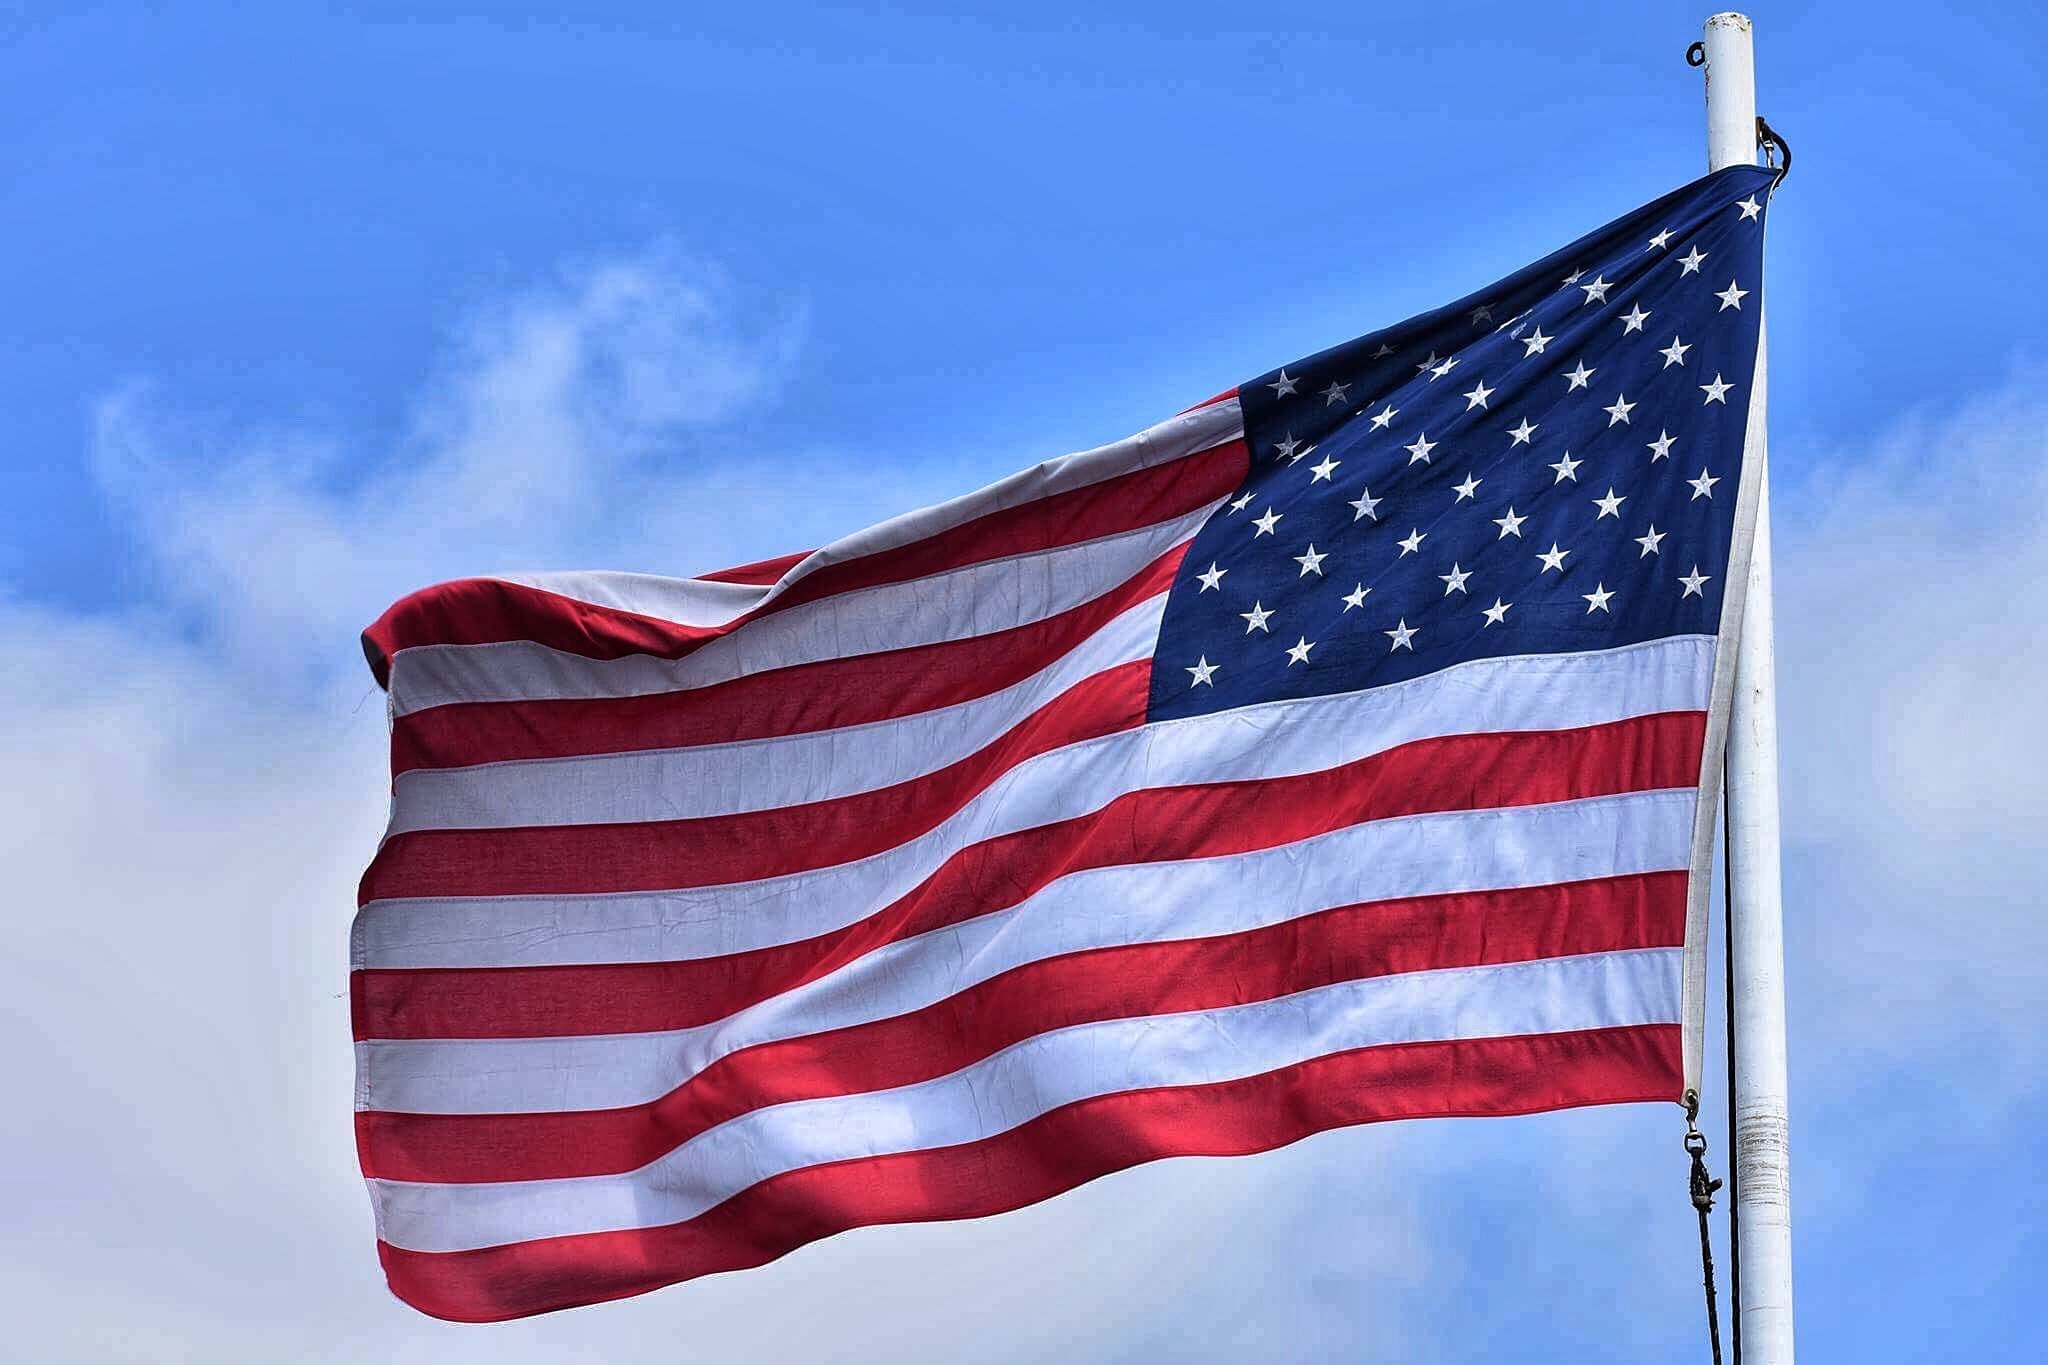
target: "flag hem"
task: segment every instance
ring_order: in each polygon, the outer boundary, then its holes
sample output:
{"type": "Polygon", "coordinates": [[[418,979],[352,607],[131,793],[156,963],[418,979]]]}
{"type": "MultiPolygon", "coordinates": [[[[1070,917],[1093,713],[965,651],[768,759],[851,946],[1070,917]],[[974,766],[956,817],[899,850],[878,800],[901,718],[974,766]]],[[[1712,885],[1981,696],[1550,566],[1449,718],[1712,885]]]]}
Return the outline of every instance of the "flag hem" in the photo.
{"type": "MultiPolygon", "coordinates": [[[[1702,755],[1689,876],[1680,1019],[1684,1089],[1697,1094],[1702,1085],[1713,860],[1742,623],[1767,460],[1767,394],[1753,378],[1750,388],[1735,512],[1702,755]]],[[[1764,373],[1766,354],[1766,319],[1761,304],[1754,375],[1764,373]]]]}

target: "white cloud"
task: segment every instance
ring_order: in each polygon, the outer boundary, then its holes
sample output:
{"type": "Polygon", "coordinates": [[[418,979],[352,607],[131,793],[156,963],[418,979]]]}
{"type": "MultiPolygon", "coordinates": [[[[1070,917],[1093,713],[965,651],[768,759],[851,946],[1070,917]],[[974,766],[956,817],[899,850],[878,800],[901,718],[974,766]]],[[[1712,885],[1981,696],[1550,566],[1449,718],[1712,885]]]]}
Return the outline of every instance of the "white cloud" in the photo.
{"type": "MultiPolygon", "coordinates": [[[[1807,812],[1820,831],[1870,833],[1876,821],[1925,839],[2037,833],[2048,797],[2038,761],[2048,749],[2048,713],[2026,701],[2043,699],[2048,653],[2040,585],[2048,581],[2048,369],[2025,365],[1995,391],[1975,396],[1952,413],[1913,413],[1866,447],[1830,455],[1804,481],[1780,493],[1782,654],[1802,685],[1790,688],[1788,775],[1828,796],[1807,812]]],[[[1910,847],[1888,839],[1882,850],[1910,857],[1910,847]]]]}
{"type": "Polygon", "coordinates": [[[1162,1218],[1187,1178],[1156,1170],[1009,1217],[994,1238],[977,1225],[870,1230],[802,1251],[777,1266],[644,1301],[486,1330],[422,1319],[384,1294],[348,1122],[347,929],[354,883],[383,819],[383,719],[354,646],[354,631],[392,597],[427,580],[518,562],[648,564],[645,553],[703,568],[817,540],[956,489],[845,475],[829,455],[739,460],[718,453],[719,425],[787,376],[792,333],[735,327],[723,287],[666,251],[592,264],[466,321],[400,437],[366,451],[336,432],[259,430],[191,419],[139,385],[102,403],[94,433],[94,466],[161,576],[158,600],[104,620],[0,602],[0,669],[9,711],[0,733],[0,789],[19,794],[0,839],[20,917],[10,931],[0,1021],[17,1092],[40,1098],[0,1117],[0,1166],[38,1175],[0,1206],[0,1281],[21,1325],[10,1344],[36,1359],[672,1359],[680,1343],[708,1357],[1039,1359],[1084,1351],[1126,1311],[1163,1313],[1187,1269],[1179,1252],[1258,1195],[1265,1171],[1239,1170],[1162,1218]]]}
{"type": "Polygon", "coordinates": [[[1787,840],[1801,882],[1788,899],[1788,918],[1810,989],[1798,995],[1817,1046],[1915,1053],[1993,1028],[1998,1035],[1983,1062],[1995,1065],[2002,1046],[2032,1055],[2048,994],[2040,889],[2048,880],[2048,639],[2040,593],[2048,578],[2048,471],[2041,432],[2048,429],[2048,368],[2023,363],[1998,386],[1949,410],[1912,413],[1872,441],[1799,464],[1808,476],[1780,491],[1778,517],[1779,668],[1787,840]]]}
{"type": "MultiPolygon", "coordinates": [[[[1155,1165],[992,1222],[864,1231],[806,1249],[772,1267],[606,1307],[483,1330],[428,1322],[384,1297],[349,1135],[345,941],[353,883],[382,823],[382,718],[353,647],[354,631],[395,595],[434,578],[514,566],[694,569],[801,546],[958,488],[852,474],[830,453],[735,456],[730,432],[787,381],[800,326],[794,310],[760,306],[674,250],[582,263],[461,323],[402,430],[383,439],[192,418],[143,384],[108,398],[97,415],[94,465],[160,574],[156,600],[103,620],[0,602],[0,791],[11,793],[0,844],[15,908],[0,972],[0,1035],[22,1103],[0,1112],[0,1169],[35,1172],[0,1205],[0,1271],[14,1346],[28,1358],[432,1360],[1247,1358],[1464,1358],[1470,1346],[1573,1338],[1569,1322],[1626,1320],[1637,1357],[1690,1342],[1697,1294],[1671,1113],[1646,1109],[1332,1133],[1263,1159],[1155,1165]]],[[[2042,974],[2023,953],[1983,970],[1986,941],[2040,943],[2044,648],[2029,591],[2048,576],[2038,437],[2048,416],[2048,375],[2027,368],[1956,412],[1923,414],[1780,492],[1781,661],[1797,986],[1807,1049],[1859,1043],[1878,1066],[1914,1067],[1914,1039],[1969,1029],[2034,1030],[2042,974]]],[[[1846,1102],[1862,1081],[1806,1065],[1820,1092],[1846,1102]]]]}

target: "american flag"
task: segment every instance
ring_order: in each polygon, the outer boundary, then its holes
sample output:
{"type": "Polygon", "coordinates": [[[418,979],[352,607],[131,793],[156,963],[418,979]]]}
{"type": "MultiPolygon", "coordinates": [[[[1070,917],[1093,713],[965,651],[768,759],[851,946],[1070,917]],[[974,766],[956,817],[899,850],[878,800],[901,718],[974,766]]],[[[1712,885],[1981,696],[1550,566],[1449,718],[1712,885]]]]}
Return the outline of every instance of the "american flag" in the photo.
{"type": "Polygon", "coordinates": [[[406,1302],[448,1319],[494,1320],[607,1299],[761,1262],[855,1226],[994,1214],[1160,1156],[1260,1152],[1342,1124],[1677,1098],[1697,1066],[1698,980],[1712,805],[1754,495],[1743,466],[1760,329],[1765,170],[1736,167],[1691,184],[1459,302],[1278,369],[1127,440],[1065,458],[802,554],[690,580],[598,572],[458,580],[402,599],[364,635],[393,717],[390,829],[364,877],[352,936],[357,1132],[389,1283],[406,1302]]]}

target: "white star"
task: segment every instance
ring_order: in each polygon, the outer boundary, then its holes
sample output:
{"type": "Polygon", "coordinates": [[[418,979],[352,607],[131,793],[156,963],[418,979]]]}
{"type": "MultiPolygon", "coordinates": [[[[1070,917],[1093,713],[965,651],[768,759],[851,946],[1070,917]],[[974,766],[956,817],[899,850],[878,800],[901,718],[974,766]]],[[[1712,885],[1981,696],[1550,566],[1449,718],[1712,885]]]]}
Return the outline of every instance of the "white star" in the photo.
{"type": "Polygon", "coordinates": [[[1562,282],[1563,286],[1571,286],[1576,284],[1583,276],[1583,269],[1575,269],[1571,274],[1564,278],[1562,282]]]}
{"type": "Polygon", "coordinates": [[[1276,457],[1289,460],[1293,459],[1300,448],[1300,443],[1289,433],[1285,439],[1275,444],[1274,451],[1276,457]]]}
{"type": "Polygon", "coordinates": [[[1208,663],[1204,654],[1198,660],[1198,664],[1186,669],[1193,677],[1190,687],[1205,685],[1213,686],[1212,678],[1220,666],[1208,663]]]}
{"type": "Polygon", "coordinates": [[[1323,560],[1328,557],[1326,553],[1318,552],[1311,542],[1304,555],[1294,557],[1294,561],[1303,566],[1297,576],[1305,576],[1312,572],[1320,576],[1323,572],[1321,565],[1323,560]]]}
{"type": "Polygon", "coordinates": [[[1715,379],[1711,384],[1699,386],[1706,396],[1702,404],[1721,403],[1725,405],[1725,397],[1732,385],[1724,381],[1721,374],[1717,372],[1715,379]]]}
{"type": "Polygon", "coordinates": [[[1585,366],[1582,359],[1575,369],[1565,375],[1568,381],[1568,392],[1574,391],[1587,387],[1590,379],[1596,371],[1585,366]]]}
{"type": "Polygon", "coordinates": [[[1656,530],[1652,523],[1644,536],[1636,538],[1636,543],[1642,546],[1638,558],[1646,557],[1651,554],[1660,553],[1660,543],[1668,534],[1656,530]]]}
{"type": "Polygon", "coordinates": [[[1328,481],[1334,469],[1341,463],[1326,455],[1324,459],[1316,465],[1311,467],[1311,482],[1322,481],[1328,481]]]}
{"type": "Polygon", "coordinates": [[[1703,467],[1701,474],[1696,480],[1687,481],[1693,492],[1691,500],[1696,500],[1703,497],[1711,499],[1713,485],[1720,481],[1718,477],[1709,475],[1708,471],[1703,467]]]}
{"type": "Polygon", "coordinates": [[[1604,589],[1604,584],[1596,584],[1596,590],[1592,593],[1581,595],[1589,602],[1588,615],[1595,611],[1609,612],[1608,602],[1615,593],[1604,589]]]}
{"type": "Polygon", "coordinates": [[[1492,607],[1484,609],[1485,626],[1503,623],[1506,614],[1513,604],[1508,604],[1498,597],[1492,607]]]}
{"type": "Polygon", "coordinates": [[[1412,638],[1420,628],[1408,628],[1405,624],[1405,618],[1402,618],[1395,629],[1382,632],[1389,636],[1392,641],[1389,651],[1406,648],[1412,652],[1412,638]]]}
{"type": "Polygon", "coordinates": [[[1430,453],[1438,443],[1427,442],[1426,433],[1419,433],[1415,442],[1405,447],[1410,454],[1410,464],[1418,462],[1426,463],[1430,462],[1430,453]]]}
{"type": "Polygon", "coordinates": [[[1342,598],[1347,612],[1354,608],[1362,607],[1364,599],[1372,591],[1361,583],[1355,586],[1351,593],[1347,594],[1342,598]]]}
{"type": "Polygon", "coordinates": [[[1447,596],[1454,592],[1466,593],[1466,581],[1472,576],[1471,571],[1464,571],[1454,562],[1453,569],[1449,574],[1437,576],[1446,584],[1445,595],[1447,596]]]}
{"type": "Polygon", "coordinates": [[[1490,305],[1483,305],[1473,310],[1469,316],[1472,324],[1476,326],[1486,322],[1492,321],[1492,311],[1490,305]]]}
{"type": "Polygon", "coordinates": [[[1648,249],[1664,249],[1674,234],[1668,229],[1663,229],[1649,240],[1648,249]]]}
{"type": "Polygon", "coordinates": [[[1641,331],[1644,323],[1651,314],[1637,305],[1632,308],[1631,312],[1623,316],[1624,328],[1624,335],[1641,331]]]}
{"type": "Polygon", "coordinates": [[[1231,501],[1229,505],[1229,512],[1235,513],[1243,510],[1254,497],[1254,493],[1248,490],[1239,497],[1231,501]]]}
{"type": "Polygon", "coordinates": [[[1326,399],[1326,406],[1335,406],[1345,401],[1349,386],[1333,381],[1329,388],[1321,392],[1326,399]]]}
{"type": "Polygon", "coordinates": [[[1486,386],[1482,378],[1472,391],[1467,391],[1464,395],[1468,401],[1468,411],[1474,408],[1486,408],[1488,399],[1494,391],[1486,386]]]}
{"type": "Polygon", "coordinates": [[[1399,412],[1389,403],[1378,413],[1371,416],[1371,429],[1384,429],[1399,412]]]}
{"type": "Polygon", "coordinates": [[[1269,382],[1268,386],[1274,389],[1277,397],[1284,397],[1297,392],[1298,379],[1289,376],[1283,367],[1276,381],[1269,382]]]}
{"type": "Polygon", "coordinates": [[[1431,369],[1431,380],[1445,376],[1460,361],[1454,356],[1445,358],[1431,369]]]}
{"type": "Polygon", "coordinates": [[[1372,353],[1372,359],[1379,359],[1389,357],[1394,354],[1394,349],[1389,343],[1384,342],[1372,353]]]}
{"type": "Polygon", "coordinates": [[[1494,523],[1501,528],[1497,539],[1513,535],[1519,538],[1521,534],[1521,526],[1528,518],[1524,516],[1518,516],[1511,506],[1503,518],[1494,519],[1494,523]]]}
{"type": "Polygon", "coordinates": [[[1707,255],[1694,245],[1686,256],[1679,258],[1683,275],[1697,272],[1707,255]]]}
{"type": "Polygon", "coordinates": [[[1560,548],[1555,541],[1549,551],[1541,553],[1537,556],[1542,566],[1538,573],[1553,570],[1562,573],[1564,560],[1572,551],[1560,548]]]}
{"type": "Polygon", "coordinates": [[[1596,520],[1612,516],[1618,520],[1619,507],[1627,498],[1616,494],[1611,486],[1606,497],[1593,500],[1599,510],[1596,516],[1596,520]]]}
{"type": "Polygon", "coordinates": [[[1433,368],[1438,362],[1439,358],[1433,350],[1425,360],[1417,366],[1418,374],[1426,372],[1433,368]]]}
{"type": "Polygon", "coordinates": [[[1368,489],[1362,488],[1360,497],[1347,505],[1355,509],[1354,521],[1367,518],[1377,520],[1376,506],[1384,499],[1372,498],[1368,489]]]}
{"type": "Polygon", "coordinates": [[[1303,636],[1298,638],[1297,644],[1286,651],[1290,667],[1295,663],[1306,663],[1315,642],[1310,642],[1303,636]]]}
{"type": "Polygon", "coordinates": [[[1753,196],[1738,203],[1742,221],[1755,220],[1760,213],[1762,207],[1753,196]]]}
{"type": "Polygon", "coordinates": [[[1606,293],[1613,286],[1601,276],[1597,276],[1592,283],[1578,286],[1586,293],[1585,304],[1590,304],[1596,301],[1605,302],[1606,293]]]}
{"type": "Polygon", "coordinates": [[[1604,409],[1610,416],[1610,426],[1617,424],[1628,424],[1630,420],[1629,414],[1637,404],[1630,403],[1625,399],[1625,395],[1618,394],[1616,402],[1604,409]]]}
{"type": "Polygon", "coordinates": [[[1254,606],[1250,612],[1239,614],[1248,622],[1246,634],[1248,635],[1255,630],[1269,633],[1268,621],[1273,612],[1269,609],[1263,609],[1261,603],[1255,600],[1254,606]]]}
{"type": "Polygon", "coordinates": [[[1511,448],[1528,443],[1534,432],[1537,428],[1537,424],[1530,423],[1525,416],[1518,426],[1510,429],[1508,433],[1511,437],[1511,448]]]}
{"type": "Polygon", "coordinates": [[[1568,479],[1577,482],[1576,470],[1583,462],[1572,458],[1571,454],[1568,450],[1561,460],[1549,466],[1557,472],[1553,483],[1560,483],[1568,479]]]}
{"type": "Polygon", "coordinates": [[[1748,292],[1739,288],[1736,281],[1732,279],[1727,290],[1719,292],[1714,296],[1721,300],[1721,307],[1716,311],[1724,311],[1730,308],[1740,309],[1740,302],[1742,298],[1746,297],[1748,292]]]}
{"type": "Polygon", "coordinates": [[[1470,498],[1475,494],[1476,488],[1484,481],[1472,476],[1469,472],[1464,482],[1454,486],[1455,501],[1461,502],[1470,498]]]}
{"type": "Polygon", "coordinates": [[[1554,338],[1541,333],[1540,326],[1522,341],[1525,346],[1525,357],[1541,353],[1554,338]]]}
{"type": "Polygon", "coordinates": [[[1214,561],[1206,572],[1196,575],[1202,586],[1199,591],[1203,592],[1220,589],[1220,582],[1223,576],[1230,571],[1221,569],[1214,561]]]}
{"type": "Polygon", "coordinates": [[[1283,516],[1269,507],[1261,517],[1253,520],[1256,527],[1254,538],[1272,534],[1277,523],[1283,516]]]}
{"type": "Polygon", "coordinates": [[[1689,344],[1682,343],[1679,336],[1675,335],[1671,346],[1659,352],[1665,359],[1664,368],[1684,364],[1685,354],[1693,347],[1689,344]]]}
{"type": "Polygon", "coordinates": [[[1417,552],[1421,543],[1426,537],[1427,533],[1420,532],[1418,528],[1412,528],[1410,536],[1403,540],[1396,542],[1400,547],[1403,556],[1417,552]]]}
{"type": "Polygon", "coordinates": [[[1652,459],[1653,463],[1668,457],[1677,440],[1665,430],[1661,429],[1659,438],[1647,444],[1647,448],[1652,452],[1652,459]]]}
{"type": "Polygon", "coordinates": [[[1679,580],[1683,586],[1681,596],[1703,595],[1703,587],[1704,583],[1711,580],[1711,576],[1700,575],[1697,564],[1695,564],[1690,575],[1680,576],[1679,580]]]}

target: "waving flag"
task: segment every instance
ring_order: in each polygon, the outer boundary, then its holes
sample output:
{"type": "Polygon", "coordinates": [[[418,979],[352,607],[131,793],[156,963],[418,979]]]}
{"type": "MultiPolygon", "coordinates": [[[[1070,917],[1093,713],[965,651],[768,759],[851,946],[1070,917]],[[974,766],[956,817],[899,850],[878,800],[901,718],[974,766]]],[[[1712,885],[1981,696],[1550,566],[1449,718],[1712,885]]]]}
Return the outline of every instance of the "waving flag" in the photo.
{"type": "Polygon", "coordinates": [[[459,580],[401,600],[364,637],[393,716],[390,830],[364,877],[352,941],[358,1139],[390,1285],[427,1313],[482,1321],[583,1304],[764,1261],[857,1225],[989,1215],[1160,1156],[1259,1152],[1341,1124],[1676,1098],[1696,1070],[1706,862],[1754,495],[1743,462],[1759,336],[1765,171],[1738,167],[1693,183],[1460,302],[1274,371],[1151,429],[789,558],[691,580],[596,572],[459,580]]]}

